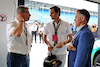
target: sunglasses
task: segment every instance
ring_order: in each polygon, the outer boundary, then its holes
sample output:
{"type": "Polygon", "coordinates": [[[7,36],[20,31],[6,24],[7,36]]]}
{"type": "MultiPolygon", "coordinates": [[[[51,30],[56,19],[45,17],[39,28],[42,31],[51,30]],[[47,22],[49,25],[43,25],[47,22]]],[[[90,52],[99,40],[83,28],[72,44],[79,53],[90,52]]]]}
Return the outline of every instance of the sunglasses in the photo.
{"type": "Polygon", "coordinates": [[[27,13],[27,14],[31,14],[30,13],[26,11],[21,11],[27,13]]]}

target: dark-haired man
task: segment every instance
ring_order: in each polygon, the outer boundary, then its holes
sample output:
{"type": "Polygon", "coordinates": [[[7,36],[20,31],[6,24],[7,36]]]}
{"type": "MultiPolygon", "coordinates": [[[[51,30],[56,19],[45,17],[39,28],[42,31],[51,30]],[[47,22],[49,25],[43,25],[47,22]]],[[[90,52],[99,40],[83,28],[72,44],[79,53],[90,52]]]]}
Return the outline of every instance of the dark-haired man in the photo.
{"type": "Polygon", "coordinates": [[[50,15],[53,20],[53,21],[46,24],[44,31],[44,41],[47,45],[48,46],[48,50],[52,52],[52,53],[56,55],[57,59],[61,61],[62,63],[60,67],[64,67],[66,59],[66,54],[67,52],[66,47],[67,49],[66,44],[67,43],[69,43],[72,39],[72,34],[71,27],[68,22],[63,21],[59,18],[60,14],[60,8],[56,6],[54,6],[50,8],[50,15]],[[69,39],[67,39],[68,36],[69,39]],[[51,48],[52,47],[54,48],[51,48]]]}
{"type": "Polygon", "coordinates": [[[68,44],[68,47],[71,45],[74,45],[72,46],[76,47],[76,51],[71,50],[71,48],[68,48],[70,51],[69,52],[68,59],[69,57],[68,63],[68,67],[91,67],[91,54],[94,42],[94,37],[92,33],[89,29],[87,24],[89,20],[90,16],[89,12],[87,10],[83,9],[79,10],[76,11],[75,20],[77,28],[77,32],[73,39],[72,38],[72,42],[68,44]]]}

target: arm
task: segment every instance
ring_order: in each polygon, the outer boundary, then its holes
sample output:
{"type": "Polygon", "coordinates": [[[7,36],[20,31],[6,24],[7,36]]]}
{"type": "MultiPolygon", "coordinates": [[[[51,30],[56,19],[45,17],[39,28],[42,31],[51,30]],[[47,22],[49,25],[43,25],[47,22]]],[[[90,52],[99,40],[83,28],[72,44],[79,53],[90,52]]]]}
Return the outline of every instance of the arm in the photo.
{"type": "Polygon", "coordinates": [[[83,33],[82,35],[80,35],[80,38],[79,37],[78,46],[77,46],[77,55],[76,55],[76,60],[75,61],[74,67],[85,67],[85,65],[86,65],[88,58],[90,58],[91,55],[90,55],[91,54],[91,48],[92,48],[94,42],[93,37],[90,34],[86,32],[86,33],[83,33]],[[90,55],[90,56],[89,55],[90,55]]]}
{"type": "Polygon", "coordinates": [[[67,47],[69,52],[70,51],[73,50],[71,51],[76,51],[76,49],[73,45],[72,43],[68,43],[67,47]]]}
{"type": "Polygon", "coordinates": [[[51,46],[48,40],[47,39],[47,34],[46,36],[45,34],[43,39],[46,44],[47,44],[49,52],[50,51],[54,50],[53,49],[52,47],[51,49],[51,46]]]}
{"type": "Polygon", "coordinates": [[[38,33],[40,33],[39,28],[38,29],[38,33]]]}
{"type": "Polygon", "coordinates": [[[11,31],[11,35],[16,37],[20,37],[23,31],[24,20],[20,14],[16,16],[16,17],[19,22],[18,26],[14,29],[11,31]]]}
{"type": "Polygon", "coordinates": [[[69,34],[68,37],[69,39],[66,41],[67,43],[71,42],[72,38],[72,34],[69,34]]]}
{"type": "Polygon", "coordinates": [[[72,34],[69,34],[68,37],[69,39],[66,41],[60,42],[62,43],[56,44],[58,45],[57,48],[62,48],[64,44],[65,46],[67,42],[68,43],[71,42],[72,38],[72,34]]]}

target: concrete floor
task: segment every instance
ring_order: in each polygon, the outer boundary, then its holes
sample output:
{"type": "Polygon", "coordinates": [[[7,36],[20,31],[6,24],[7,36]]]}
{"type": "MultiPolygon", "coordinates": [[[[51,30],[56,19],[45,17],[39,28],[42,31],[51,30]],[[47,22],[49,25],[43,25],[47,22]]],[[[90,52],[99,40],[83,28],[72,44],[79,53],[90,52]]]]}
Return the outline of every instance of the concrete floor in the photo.
{"type": "MultiPolygon", "coordinates": [[[[43,62],[45,58],[46,57],[47,57],[48,50],[46,44],[45,43],[43,44],[44,43],[39,43],[39,38],[37,36],[37,43],[32,43],[32,48],[30,54],[30,67],[43,67],[43,62]]],[[[67,60],[66,61],[65,67],[67,67],[67,60]]],[[[67,57],[65,58],[67,59],[67,57]]],[[[34,41],[33,40],[33,42],[34,42],[34,41]]]]}

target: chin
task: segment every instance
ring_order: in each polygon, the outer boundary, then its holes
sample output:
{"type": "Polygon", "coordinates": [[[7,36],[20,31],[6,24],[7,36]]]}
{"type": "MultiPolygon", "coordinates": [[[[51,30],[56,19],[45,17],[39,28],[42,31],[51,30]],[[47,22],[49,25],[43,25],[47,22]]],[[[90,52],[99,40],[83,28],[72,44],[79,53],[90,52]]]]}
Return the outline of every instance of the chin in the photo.
{"type": "Polygon", "coordinates": [[[28,18],[26,21],[28,21],[30,19],[28,18]]]}
{"type": "Polygon", "coordinates": [[[24,21],[26,21],[30,20],[28,19],[26,20],[24,21]]]}
{"type": "Polygon", "coordinates": [[[53,17],[52,19],[54,19],[53,17]]]}

